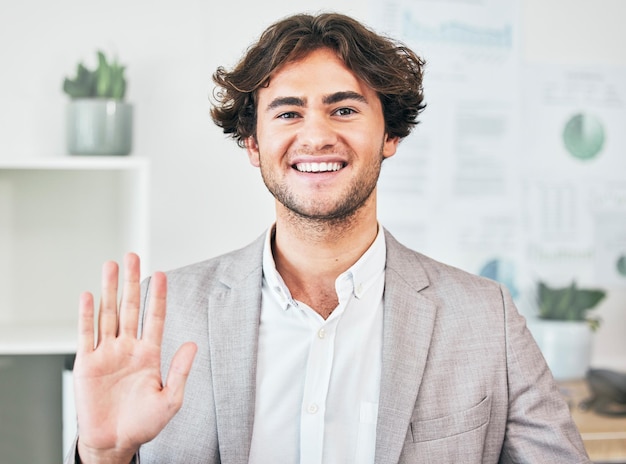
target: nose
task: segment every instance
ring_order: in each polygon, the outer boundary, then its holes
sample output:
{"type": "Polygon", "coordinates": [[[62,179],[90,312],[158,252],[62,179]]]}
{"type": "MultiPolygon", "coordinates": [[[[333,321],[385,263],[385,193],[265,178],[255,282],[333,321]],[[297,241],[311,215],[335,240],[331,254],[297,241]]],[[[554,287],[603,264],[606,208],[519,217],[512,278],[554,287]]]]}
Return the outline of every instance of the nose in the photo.
{"type": "Polygon", "coordinates": [[[329,117],[323,114],[311,113],[306,116],[303,123],[300,128],[298,136],[299,142],[302,146],[315,151],[319,151],[332,146],[337,142],[337,132],[332,122],[329,117]]]}

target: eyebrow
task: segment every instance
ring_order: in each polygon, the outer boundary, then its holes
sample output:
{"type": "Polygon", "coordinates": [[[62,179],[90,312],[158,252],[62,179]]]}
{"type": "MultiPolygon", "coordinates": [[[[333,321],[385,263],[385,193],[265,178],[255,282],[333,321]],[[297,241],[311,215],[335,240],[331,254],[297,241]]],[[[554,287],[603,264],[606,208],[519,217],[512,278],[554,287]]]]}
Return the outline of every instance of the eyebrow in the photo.
{"type": "MultiPolygon", "coordinates": [[[[367,99],[362,95],[353,91],[340,91],[323,97],[322,102],[325,104],[333,104],[348,100],[353,100],[365,103],[368,103],[367,99]]],[[[288,106],[305,107],[307,103],[306,98],[288,96],[290,97],[278,97],[271,101],[266,108],[266,112],[282,106],[288,106]]]]}
{"type": "Polygon", "coordinates": [[[364,103],[368,103],[366,98],[362,95],[356,92],[352,91],[340,91],[342,92],[337,92],[324,97],[322,102],[325,104],[333,104],[341,102],[347,100],[353,100],[358,101],[364,103]]]}
{"type": "Polygon", "coordinates": [[[277,97],[268,104],[266,111],[269,111],[282,106],[293,106],[302,107],[306,106],[306,99],[298,97],[277,97]]]}

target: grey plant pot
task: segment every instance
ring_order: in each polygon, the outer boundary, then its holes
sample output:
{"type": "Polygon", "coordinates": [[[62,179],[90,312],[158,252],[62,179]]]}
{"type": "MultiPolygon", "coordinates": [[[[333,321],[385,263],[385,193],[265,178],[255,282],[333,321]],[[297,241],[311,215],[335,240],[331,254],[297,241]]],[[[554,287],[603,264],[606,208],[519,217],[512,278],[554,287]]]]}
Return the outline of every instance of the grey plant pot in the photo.
{"type": "Polygon", "coordinates": [[[590,366],[593,340],[593,333],[587,321],[568,321],[533,319],[528,319],[528,327],[535,339],[554,377],[558,380],[571,380],[584,378],[590,366]]]}
{"type": "Polygon", "coordinates": [[[68,152],[73,155],[117,155],[122,156],[130,154],[132,147],[133,119],[133,106],[129,103],[111,99],[93,99],[74,99],[67,105],[66,124],[66,138],[68,152]]]}

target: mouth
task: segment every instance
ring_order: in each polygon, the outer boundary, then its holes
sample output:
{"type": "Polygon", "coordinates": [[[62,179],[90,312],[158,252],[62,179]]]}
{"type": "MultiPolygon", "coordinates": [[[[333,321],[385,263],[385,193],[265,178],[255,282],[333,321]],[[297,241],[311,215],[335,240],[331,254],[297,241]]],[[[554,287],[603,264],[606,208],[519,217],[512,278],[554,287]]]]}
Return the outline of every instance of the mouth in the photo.
{"type": "Polygon", "coordinates": [[[339,162],[304,162],[294,164],[293,166],[297,171],[307,173],[315,173],[336,172],[345,167],[345,163],[339,162]]]}

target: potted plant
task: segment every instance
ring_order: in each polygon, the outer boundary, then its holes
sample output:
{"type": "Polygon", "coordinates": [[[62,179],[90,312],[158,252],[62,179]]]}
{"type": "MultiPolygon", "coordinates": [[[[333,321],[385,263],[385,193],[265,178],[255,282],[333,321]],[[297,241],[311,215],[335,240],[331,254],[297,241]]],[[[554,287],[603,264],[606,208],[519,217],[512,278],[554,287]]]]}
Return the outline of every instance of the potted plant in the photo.
{"type": "Polygon", "coordinates": [[[593,332],[600,326],[600,318],[588,316],[588,312],[597,306],[606,297],[606,292],[601,289],[591,289],[579,288],[575,281],[565,287],[553,288],[540,281],[537,286],[537,297],[538,319],[529,325],[532,332],[555,378],[563,380],[584,378],[590,365],[592,338],[593,332]]]}
{"type": "Polygon", "coordinates": [[[71,99],[67,108],[66,133],[67,147],[70,154],[79,155],[128,155],[132,148],[132,123],[133,109],[131,104],[124,101],[127,84],[124,74],[125,68],[115,60],[109,61],[102,51],[97,51],[98,63],[96,70],[90,70],[82,63],[78,64],[76,76],[71,79],[66,77],[63,82],[63,90],[71,99]]]}

